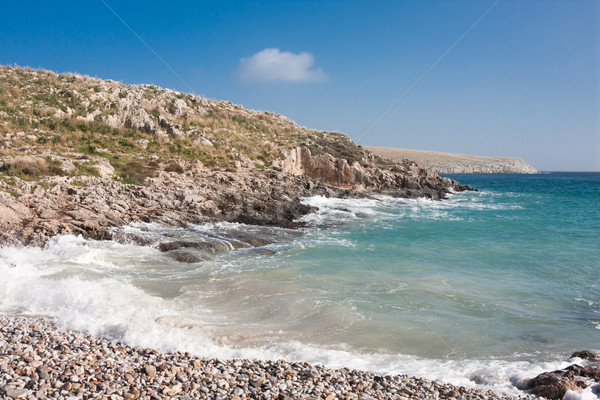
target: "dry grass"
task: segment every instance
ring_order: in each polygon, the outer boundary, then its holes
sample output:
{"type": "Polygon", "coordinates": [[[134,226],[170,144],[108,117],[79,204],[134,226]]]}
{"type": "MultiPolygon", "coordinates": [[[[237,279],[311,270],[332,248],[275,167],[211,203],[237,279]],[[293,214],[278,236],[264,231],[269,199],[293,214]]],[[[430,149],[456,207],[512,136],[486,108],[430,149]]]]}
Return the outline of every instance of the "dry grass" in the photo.
{"type": "Polygon", "coordinates": [[[119,173],[123,181],[144,181],[126,164],[135,159],[149,172],[155,169],[146,162],[150,155],[158,155],[160,163],[171,165],[174,160],[190,161],[201,160],[209,169],[233,169],[236,162],[245,157],[261,168],[269,167],[272,161],[285,149],[306,145],[316,154],[326,153],[365,165],[376,161],[372,156],[340,133],[309,130],[298,126],[284,117],[272,113],[251,111],[230,103],[206,99],[149,85],[127,86],[117,82],[70,74],[56,74],[50,71],[0,66],[0,152],[16,149],[27,149],[31,152],[50,151],[55,154],[78,153],[106,157],[119,173]],[[155,125],[165,130],[175,127],[184,134],[170,136],[148,133],[146,129],[127,129],[123,123],[115,128],[104,122],[122,112],[120,101],[139,101],[136,109],[148,116],[155,125]],[[177,106],[183,101],[185,105],[183,112],[177,106]],[[15,132],[25,132],[20,136],[15,136],[15,132]]]}

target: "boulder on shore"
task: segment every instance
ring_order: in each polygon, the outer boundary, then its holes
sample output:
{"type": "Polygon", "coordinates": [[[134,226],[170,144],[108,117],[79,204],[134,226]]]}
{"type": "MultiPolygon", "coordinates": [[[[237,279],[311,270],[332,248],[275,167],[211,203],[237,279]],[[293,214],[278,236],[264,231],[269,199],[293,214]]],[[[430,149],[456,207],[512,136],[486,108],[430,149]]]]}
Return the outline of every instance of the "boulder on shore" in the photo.
{"type": "Polygon", "coordinates": [[[590,380],[600,383],[600,363],[594,361],[600,358],[594,353],[588,350],[578,352],[574,352],[570,358],[579,358],[590,361],[587,365],[583,366],[577,364],[573,364],[564,369],[543,373],[528,381],[526,386],[527,391],[536,395],[542,396],[548,399],[562,399],[568,390],[577,391],[587,388],[590,380]]]}

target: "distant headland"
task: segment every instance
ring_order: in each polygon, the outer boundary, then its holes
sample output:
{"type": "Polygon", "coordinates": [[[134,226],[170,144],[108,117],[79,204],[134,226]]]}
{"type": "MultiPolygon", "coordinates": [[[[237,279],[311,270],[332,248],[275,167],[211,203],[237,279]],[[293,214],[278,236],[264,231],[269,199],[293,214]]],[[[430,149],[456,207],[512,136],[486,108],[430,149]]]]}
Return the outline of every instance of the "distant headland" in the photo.
{"type": "Polygon", "coordinates": [[[439,174],[534,174],[540,172],[519,158],[475,156],[438,152],[388,148],[380,147],[365,147],[371,152],[383,158],[389,159],[393,161],[410,160],[415,162],[420,166],[433,172],[439,174]]]}

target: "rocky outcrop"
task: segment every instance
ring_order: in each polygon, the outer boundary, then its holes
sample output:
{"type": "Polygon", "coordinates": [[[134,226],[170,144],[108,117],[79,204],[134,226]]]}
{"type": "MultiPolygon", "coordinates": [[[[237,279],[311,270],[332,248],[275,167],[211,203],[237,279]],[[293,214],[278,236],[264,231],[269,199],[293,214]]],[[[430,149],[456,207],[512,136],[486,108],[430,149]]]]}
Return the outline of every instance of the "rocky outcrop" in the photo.
{"type": "Polygon", "coordinates": [[[294,177],[275,171],[251,171],[240,173],[197,170],[182,174],[162,172],[156,177],[147,179],[147,186],[128,185],[109,179],[97,177],[53,177],[43,181],[51,188],[45,189],[34,183],[18,180],[16,190],[3,191],[4,182],[0,183],[0,243],[20,243],[30,245],[41,245],[50,237],[60,234],[79,234],[96,239],[108,239],[112,237],[111,228],[134,222],[156,222],[168,225],[182,225],[218,220],[263,225],[276,225],[286,227],[299,226],[293,221],[310,211],[310,207],[301,203],[301,198],[312,194],[343,195],[342,191],[326,187],[307,177],[294,177]]]}
{"type": "Polygon", "coordinates": [[[587,388],[593,380],[597,385],[600,381],[600,363],[597,355],[590,351],[572,353],[571,358],[577,357],[589,361],[585,366],[573,364],[564,369],[543,373],[527,382],[526,388],[530,393],[544,397],[548,399],[562,399],[568,390],[577,391],[587,388]]]}
{"type": "Polygon", "coordinates": [[[421,196],[436,199],[443,199],[450,190],[458,191],[471,189],[447,178],[443,178],[425,169],[419,167],[416,163],[407,161],[400,163],[395,163],[392,170],[387,170],[376,167],[365,167],[355,160],[351,165],[346,159],[336,158],[329,154],[312,155],[310,150],[306,146],[282,152],[280,158],[273,163],[274,167],[286,173],[298,176],[305,175],[331,186],[359,191],[369,190],[374,192],[388,194],[399,197],[414,197],[421,196]]]}
{"type": "Polygon", "coordinates": [[[393,161],[412,160],[419,164],[420,166],[438,174],[534,174],[540,172],[519,158],[497,157],[485,157],[436,152],[372,147],[367,147],[367,149],[382,157],[393,161]]]}
{"type": "MultiPolygon", "coordinates": [[[[236,172],[210,171],[193,162],[178,164],[177,172],[159,171],[154,178],[146,178],[144,186],[125,184],[111,179],[111,172],[101,157],[84,160],[87,168],[96,168],[98,176],[53,176],[44,178],[37,182],[25,181],[13,176],[11,183],[0,179],[0,243],[17,243],[42,245],[49,237],[60,234],[78,234],[97,239],[108,239],[112,237],[111,229],[137,221],[162,223],[168,225],[182,225],[216,220],[288,227],[298,226],[297,219],[312,210],[300,200],[312,195],[324,195],[330,197],[364,197],[379,193],[399,197],[427,197],[437,199],[443,198],[449,191],[469,189],[447,178],[442,178],[410,164],[403,172],[394,172],[373,168],[367,168],[325,155],[312,156],[307,148],[301,148],[282,158],[277,170],[240,170],[236,172]]],[[[63,168],[70,163],[82,169],[82,161],[65,158],[52,158],[52,163],[63,168]]],[[[40,164],[49,158],[28,157],[26,166],[40,164]]],[[[17,166],[19,158],[12,158],[12,162],[17,166]]]]}

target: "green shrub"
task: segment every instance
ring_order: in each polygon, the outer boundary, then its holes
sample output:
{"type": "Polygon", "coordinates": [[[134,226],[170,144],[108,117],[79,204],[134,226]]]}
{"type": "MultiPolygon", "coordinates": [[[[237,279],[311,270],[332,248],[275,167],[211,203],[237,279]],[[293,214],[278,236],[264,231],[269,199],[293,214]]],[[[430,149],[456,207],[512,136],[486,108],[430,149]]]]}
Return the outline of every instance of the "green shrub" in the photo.
{"type": "Polygon", "coordinates": [[[87,184],[85,182],[78,180],[74,180],[71,182],[72,186],[83,187],[87,187],[87,184]]]}
{"type": "Polygon", "coordinates": [[[114,162],[112,163],[118,176],[116,179],[122,183],[127,184],[143,185],[146,179],[147,178],[156,176],[156,171],[147,164],[145,164],[140,160],[135,159],[123,162],[114,162]]]}
{"type": "Polygon", "coordinates": [[[100,175],[97,169],[95,167],[94,169],[95,162],[90,161],[86,161],[84,162],[75,164],[78,174],[76,175],[92,176],[96,176],[96,177],[100,175]]]}

